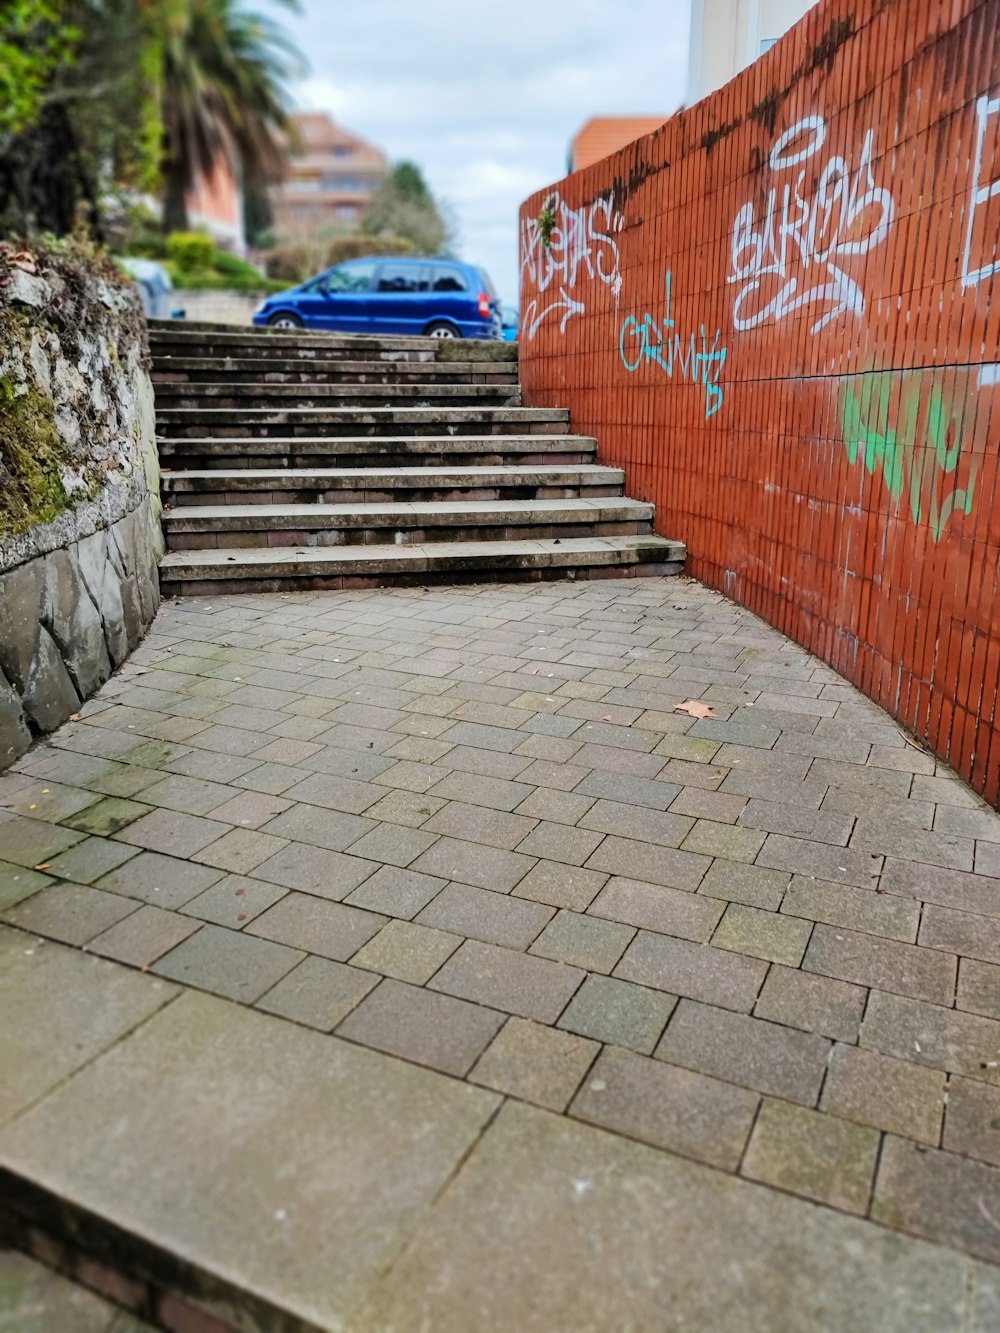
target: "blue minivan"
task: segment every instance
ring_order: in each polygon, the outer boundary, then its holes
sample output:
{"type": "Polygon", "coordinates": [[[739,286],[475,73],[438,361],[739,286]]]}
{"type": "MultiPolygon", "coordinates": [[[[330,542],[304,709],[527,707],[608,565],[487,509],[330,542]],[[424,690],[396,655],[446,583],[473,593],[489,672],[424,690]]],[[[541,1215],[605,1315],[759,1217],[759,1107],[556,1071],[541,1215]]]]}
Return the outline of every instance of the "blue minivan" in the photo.
{"type": "Polygon", "coordinates": [[[503,335],[500,300],[486,272],[475,266],[444,259],[423,259],[395,256],[376,256],[344,262],[295,287],[267,298],[254,314],[253,325],[285,329],[299,328],[354,333],[428,336],[438,338],[500,339],[503,335]]]}

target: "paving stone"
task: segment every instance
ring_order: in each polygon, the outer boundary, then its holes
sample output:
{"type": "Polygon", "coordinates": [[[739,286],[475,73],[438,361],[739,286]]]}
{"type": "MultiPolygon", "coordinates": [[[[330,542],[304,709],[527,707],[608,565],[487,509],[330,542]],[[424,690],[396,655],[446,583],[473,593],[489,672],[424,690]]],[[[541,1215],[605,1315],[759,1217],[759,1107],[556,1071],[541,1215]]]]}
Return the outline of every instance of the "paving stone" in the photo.
{"type": "Polygon", "coordinates": [[[193,776],[177,774],[170,774],[145,789],[143,795],[146,804],[195,815],[206,815],[232,797],[232,789],[220,782],[206,780],[193,776]]]}
{"type": "Polygon", "coordinates": [[[429,789],[429,794],[446,800],[464,802],[485,807],[489,810],[511,812],[531,793],[531,786],[523,782],[508,781],[498,778],[467,772],[455,772],[448,775],[429,789]]]}
{"type": "Polygon", "coordinates": [[[1000,1089],[975,1081],[955,1076],[949,1080],[942,1145],[945,1149],[1000,1166],[1000,1089]]]}
{"type": "Polygon", "coordinates": [[[647,986],[747,1013],[752,1009],[767,969],[765,961],[723,951],[707,945],[677,939],[641,930],[615,969],[615,976],[647,986]]]}
{"type": "Polygon", "coordinates": [[[869,849],[883,855],[893,855],[912,860],[962,871],[973,871],[974,845],[972,838],[961,838],[954,834],[930,832],[897,824],[888,824],[875,817],[863,815],[857,820],[851,840],[851,847],[869,849]]]}
{"type": "Polygon", "coordinates": [[[372,806],[368,810],[367,817],[373,820],[382,820],[397,824],[413,827],[419,827],[432,815],[444,806],[445,802],[439,799],[399,789],[390,791],[372,806]]]}
{"type": "Polygon", "coordinates": [[[635,933],[633,928],[608,921],[596,920],[589,916],[563,910],[552,919],[531,946],[529,952],[595,972],[610,973],[635,933]]]}
{"type": "Polygon", "coordinates": [[[815,926],[802,965],[805,970],[929,1002],[950,1005],[954,998],[958,963],[955,957],[937,951],[840,928],[820,924],[815,926]]]}
{"type": "Polygon", "coordinates": [[[969,959],[961,959],[959,963],[959,973],[956,1008],[1000,1020],[1000,966],[969,959]]]}
{"type": "Polygon", "coordinates": [[[335,775],[318,773],[287,789],[284,794],[287,799],[356,815],[363,813],[385,794],[381,788],[373,784],[335,775]]]}
{"type": "Polygon", "coordinates": [[[140,852],[137,856],[98,880],[98,887],[172,911],[182,906],[222,878],[222,872],[210,867],[198,865],[154,852],[140,852]]]}
{"type": "Polygon", "coordinates": [[[207,924],[153,964],[150,970],[164,977],[246,1004],[252,1004],[305,957],[302,952],[265,939],[258,939],[211,924],[207,924]]]}
{"type": "Polygon", "coordinates": [[[584,972],[561,963],[470,940],[464,943],[443,966],[430,983],[432,989],[546,1023],[554,1023],[584,977],[584,972]]]}
{"type": "MultiPolygon", "coordinates": [[[[223,784],[240,782],[244,776],[261,767],[260,760],[202,750],[193,750],[168,762],[164,767],[172,772],[223,784]]],[[[157,772],[156,777],[163,776],[157,772]]]]}
{"type": "Polygon", "coordinates": [[[1000,1085],[1000,1021],[874,990],[869,998],[859,1039],[861,1046],[916,1063],[1000,1085]]]}
{"type": "Polygon", "coordinates": [[[691,762],[681,759],[670,759],[660,774],[661,779],[676,783],[680,788],[691,787],[708,791],[715,791],[720,787],[728,771],[725,766],[714,764],[709,765],[702,762],[691,762]]]}
{"type": "Polygon", "coordinates": [[[603,1042],[624,1046],[645,1054],[652,1052],[676,1003],[674,996],[611,977],[588,975],[559,1020],[559,1026],[603,1042]]]}
{"type": "Polygon", "coordinates": [[[710,864],[710,857],[609,835],[588,860],[587,868],[692,892],[697,888],[710,864]]]}
{"type": "Polygon", "coordinates": [[[553,916],[552,908],[476,887],[453,883],[442,890],[421,912],[417,919],[422,924],[492,944],[503,945],[513,949],[525,950],[553,916]]]}
{"type": "Polygon", "coordinates": [[[605,799],[631,806],[641,806],[660,811],[666,811],[679,794],[682,787],[677,783],[660,781],[640,776],[597,771],[589,776],[574,789],[573,795],[605,799]]]}
{"type": "Polygon", "coordinates": [[[5,1124],[135,1027],[177,994],[173,986],[71,949],[49,944],[39,949],[36,942],[17,930],[0,927],[0,1004],[5,1020],[0,1026],[0,1120],[5,1124]]]}
{"type": "Polygon", "coordinates": [[[351,854],[398,867],[406,867],[436,841],[437,835],[413,828],[388,823],[379,825],[350,846],[351,854]]]}
{"type": "Polygon", "coordinates": [[[794,967],[799,965],[805,952],[812,928],[812,923],[740,904],[730,903],[711,940],[715,946],[794,967]]]}
{"type": "Polygon", "coordinates": [[[292,807],[293,802],[271,794],[254,791],[245,791],[230,799],[211,811],[212,817],[249,829],[257,829],[281,813],[292,807]]]}
{"type": "Polygon", "coordinates": [[[451,996],[388,979],[383,981],[339,1027],[339,1034],[351,1040],[457,1076],[465,1075],[504,1022],[504,1015],[451,996]]]}
{"type": "Polygon", "coordinates": [[[511,851],[522,842],[534,826],[536,822],[522,816],[491,810],[457,801],[452,801],[425,823],[424,830],[483,844],[488,847],[511,851]]]}
{"type": "Polygon", "coordinates": [[[100,836],[109,836],[126,827],[151,809],[150,805],[135,802],[118,797],[108,796],[78,813],[67,818],[64,822],[71,827],[100,836]]]}
{"type": "Polygon", "coordinates": [[[751,1137],[742,1170],[745,1176],[858,1215],[864,1215],[867,1211],[879,1144],[878,1132],[838,1118],[784,1102],[765,1098],[751,1137]]]}
{"type": "Polygon", "coordinates": [[[763,847],[757,856],[756,864],[778,870],[785,870],[834,882],[866,888],[873,888],[882,866],[882,856],[849,848],[836,848],[820,843],[768,833],[763,847]]]}
{"type": "Polygon", "coordinates": [[[253,877],[335,901],[343,900],[378,868],[374,862],[298,843],[292,843],[252,868],[253,877]]]}
{"type": "MultiPolygon", "coordinates": [[[[589,769],[596,769],[608,774],[639,778],[652,779],[664,768],[663,757],[646,753],[640,750],[628,749],[587,742],[574,755],[574,764],[589,769]]],[[[584,790],[582,785],[578,790],[584,790]]]]}
{"type": "Polygon", "coordinates": [[[120,831],[119,839],[132,845],[180,857],[189,857],[211,844],[229,831],[229,826],[217,821],[164,809],[156,809],[120,831]]]}
{"type": "Polygon", "coordinates": [[[813,810],[808,807],[765,800],[751,799],[739,817],[740,825],[756,829],[845,847],[851,835],[854,823],[853,817],[830,810],[813,810]]]}
{"type": "Polygon", "coordinates": [[[491,847],[485,848],[475,843],[454,838],[443,837],[411,864],[410,869],[434,876],[500,892],[509,892],[534,865],[533,859],[524,855],[491,847]]]}
{"type": "Polygon", "coordinates": [[[655,1052],[656,1057],[808,1106],[816,1105],[831,1044],[826,1039],[682,997],[655,1052]]]}
{"type": "Polygon", "coordinates": [[[581,820],[581,827],[596,830],[602,833],[611,833],[664,847],[676,848],[680,845],[693,826],[694,820],[683,816],[606,800],[598,800],[581,820]]]}
{"type": "Polygon", "coordinates": [[[936,867],[890,857],[886,861],[879,885],[886,892],[992,917],[1000,917],[1000,879],[936,867]]]}
{"type": "Polygon", "coordinates": [[[511,1017],[480,1058],[469,1075],[471,1081],[556,1111],[564,1110],[600,1049],[598,1044],[581,1036],[557,1030],[522,1018],[511,1017]]]}
{"type": "Polygon", "coordinates": [[[896,1230],[903,1230],[994,1263],[1000,1262],[1000,1232],[993,1219],[1000,1217],[1000,1169],[971,1159],[888,1136],[883,1147],[871,1211],[872,1219],[896,1230]]]}
{"type": "Polygon", "coordinates": [[[0,860],[0,912],[22,901],[52,882],[52,876],[6,862],[0,860]]]}
{"type": "Polygon", "coordinates": [[[754,1009],[755,1016],[850,1043],[857,1041],[867,995],[864,988],[845,982],[777,965],[770,969],[754,1009]]]}
{"type": "Polygon", "coordinates": [[[123,1230],[130,1224],[160,1253],[193,1252],[211,1273],[252,1274],[249,1319],[258,1324],[261,1308],[288,1310],[292,1321],[330,1328],[347,1326],[432,1204],[496,1108],[496,1095],[409,1067],[283,1020],[197,994],[187,994],[113,1050],[49,1099],[4,1134],[4,1158],[21,1162],[32,1177],[44,1163],[65,1195],[123,1230]],[[280,1135],[282,1108],[295,1107],[295,1135],[280,1135]],[[206,1191],[204,1183],[222,1170],[230,1188],[206,1191]],[[261,1145],[279,1139],[281,1151],[262,1152],[261,1145]],[[379,1188],[372,1191],[372,1163],[378,1163],[379,1188]],[[137,1171],[145,1186],[136,1192],[137,1171]]]}
{"type": "Polygon", "coordinates": [[[509,1103],[499,1115],[357,1320],[361,1328],[464,1329],[470,1308],[489,1310],[493,1326],[533,1333],[562,1328],[611,1329],[621,1327],[624,1291],[633,1329],[736,1330],[751,1325],[762,1330],[877,1330],[881,1333],[937,1333],[966,1326],[976,1317],[988,1329],[996,1285],[995,1272],[942,1248],[926,1246],[860,1219],[725,1174],[630,1140],[520,1103],[509,1103]],[[784,1256],[780,1282],[775,1280],[774,1253],[784,1256]],[[523,1273],[538,1270],[546,1279],[524,1283],[523,1273]],[[709,1270],[711,1281],[695,1280],[709,1270]]]}
{"type": "Polygon", "coordinates": [[[378,932],[385,923],[386,917],[306,894],[291,892],[245,927],[245,933],[339,961],[345,961],[378,932]]]}
{"type": "Polygon", "coordinates": [[[944,1104],[945,1082],[944,1073],[857,1047],[837,1044],[832,1051],[821,1101],[822,1109],[847,1119],[936,1146],[939,1141],[944,1104]]]}
{"type": "Polygon", "coordinates": [[[763,845],[766,835],[753,830],[700,818],[680,846],[684,851],[701,853],[713,857],[723,857],[729,860],[752,863],[763,845]]]}
{"type": "Polygon", "coordinates": [[[794,876],[781,905],[781,913],[834,926],[845,926],[865,933],[878,935],[903,942],[915,942],[920,914],[919,904],[896,896],[848,885],[836,884],[803,876],[794,876]]]}
{"type": "Polygon", "coordinates": [[[707,942],[724,911],[722,903],[681,890],[624,878],[611,878],[587,910],[592,915],[685,939],[707,942]]]}
{"type": "Polygon", "coordinates": [[[188,915],[236,930],[242,930],[244,925],[285,896],[288,889],[243,876],[228,875],[185,904],[181,910],[188,915]]]}
{"type": "Polygon", "coordinates": [[[919,941],[921,945],[977,959],[985,962],[1000,963],[1000,920],[958,911],[932,904],[924,906],[920,924],[919,941]]]}
{"type": "Polygon", "coordinates": [[[739,819],[747,804],[745,797],[692,786],[683,787],[680,794],[669,808],[671,813],[722,822],[734,823],[739,819]]]}
{"type": "Polygon", "coordinates": [[[601,1054],[573,1103],[571,1114],[581,1119],[732,1172],[738,1166],[760,1100],[756,1094],[695,1072],[663,1063],[626,1050],[611,1048],[601,1054]]]}
{"type": "Polygon", "coordinates": [[[373,819],[298,803],[261,826],[261,831],[273,836],[304,843],[334,851],[343,851],[378,826],[373,819]]]}
{"type": "Polygon", "coordinates": [[[272,795],[281,795],[298,782],[303,781],[308,777],[308,772],[303,769],[280,764],[262,763],[255,766],[245,773],[235,776],[231,780],[234,786],[272,795]]]}
{"type": "Polygon", "coordinates": [[[770,911],[777,911],[792,877],[786,872],[771,870],[741,862],[717,858],[706,873],[698,889],[699,894],[727,901],[738,902],[770,911]]]}
{"type": "Polygon", "coordinates": [[[234,828],[227,832],[219,839],[193,855],[191,859],[236,873],[248,872],[289,844],[287,840],[253,829],[234,828]]]}
{"type": "Polygon", "coordinates": [[[200,922],[160,908],[146,905],[141,907],[91,940],[88,945],[89,951],[131,966],[145,968],[200,928],[200,922]]]}
{"type": "Polygon", "coordinates": [[[914,778],[911,794],[913,798],[930,802],[972,808],[978,806],[979,800],[966,784],[957,779],[940,776],[932,777],[919,775],[914,778]]]}
{"type": "Polygon", "coordinates": [[[81,832],[59,827],[44,821],[23,817],[4,820],[2,849],[4,858],[8,861],[30,869],[48,861],[84,839],[85,835],[81,832]]]}
{"type": "Polygon", "coordinates": [[[52,780],[29,782],[3,801],[6,810],[15,814],[51,823],[66,822],[76,814],[95,804],[99,798],[89,791],[81,790],[77,786],[64,785],[52,780]]]}
{"type": "Polygon", "coordinates": [[[378,983],[378,977],[342,963],[310,955],[291,970],[255,1003],[258,1009],[328,1032],[338,1025],[378,983]]]}
{"type": "Polygon", "coordinates": [[[353,957],[353,964],[404,981],[420,985],[427,981],[463,941],[460,936],[407,921],[392,920],[353,957]]]}
{"type": "Polygon", "coordinates": [[[977,841],[976,846],[974,868],[977,874],[996,877],[1000,877],[1000,844],[995,842],[977,841]]]}
{"type": "Polygon", "coordinates": [[[608,878],[608,874],[550,861],[539,861],[517,884],[511,894],[517,898],[525,898],[554,907],[563,908],[581,912],[586,910],[608,878]]]}
{"type": "Polygon", "coordinates": [[[539,823],[516,848],[521,853],[577,866],[582,865],[603,840],[604,834],[579,827],[573,828],[561,823],[543,821],[539,823]]]}
{"type": "Polygon", "coordinates": [[[138,849],[126,846],[119,842],[97,837],[90,837],[52,858],[49,863],[50,874],[79,883],[91,883],[139,854],[138,849]]]}
{"type": "Polygon", "coordinates": [[[135,902],[93,887],[62,882],[52,884],[5,910],[1,918],[9,924],[67,944],[81,946],[138,908],[135,902]]]}

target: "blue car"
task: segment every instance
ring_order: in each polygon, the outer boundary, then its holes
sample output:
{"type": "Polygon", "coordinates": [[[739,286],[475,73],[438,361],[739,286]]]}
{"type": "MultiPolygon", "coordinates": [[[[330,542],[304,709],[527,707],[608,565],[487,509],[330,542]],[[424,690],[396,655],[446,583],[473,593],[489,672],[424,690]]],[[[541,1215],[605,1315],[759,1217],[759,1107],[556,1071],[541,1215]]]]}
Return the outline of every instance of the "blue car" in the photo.
{"type": "Polygon", "coordinates": [[[394,256],[374,256],[342,263],[293,288],[269,297],[254,314],[253,325],[281,329],[304,328],[328,331],[390,335],[413,335],[446,338],[500,339],[503,335],[500,300],[486,272],[478,267],[444,259],[422,259],[394,256]]]}
{"type": "Polygon", "coordinates": [[[505,341],[517,341],[519,333],[519,313],[517,307],[502,306],[502,336],[505,341]]]}

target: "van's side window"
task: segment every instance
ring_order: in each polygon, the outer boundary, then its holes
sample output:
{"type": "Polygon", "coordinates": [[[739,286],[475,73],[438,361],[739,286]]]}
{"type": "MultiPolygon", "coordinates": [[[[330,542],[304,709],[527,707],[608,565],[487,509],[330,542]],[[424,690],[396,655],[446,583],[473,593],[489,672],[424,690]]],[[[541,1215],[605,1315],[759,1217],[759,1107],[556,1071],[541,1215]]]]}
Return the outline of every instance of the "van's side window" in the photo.
{"type": "Polygon", "coordinates": [[[433,290],[439,292],[453,292],[468,291],[468,285],[461,271],[454,268],[435,268],[433,282],[433,290]]]}
{"type": "Polygon", "coordinates": [[[429,270],[427,265],[411,264],[387,264],[382,264],[377,285],[378,292],[412,292],[427,291],[429,283],[429,270]]]}

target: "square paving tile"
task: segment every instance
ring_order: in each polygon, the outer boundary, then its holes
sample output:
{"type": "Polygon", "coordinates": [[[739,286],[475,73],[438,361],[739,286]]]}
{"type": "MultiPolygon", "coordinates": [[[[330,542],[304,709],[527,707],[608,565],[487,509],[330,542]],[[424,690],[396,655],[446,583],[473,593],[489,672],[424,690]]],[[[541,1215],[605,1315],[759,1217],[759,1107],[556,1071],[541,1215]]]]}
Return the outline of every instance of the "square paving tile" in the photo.
{"type": "Polygon", "coordinates": [[[587,915],[561,910],[548,924],[531,946],[531,953],[580,967],[591,972],[610,973],[635,934],[632,927],[615,922],[596,919],[587,915]]]}
{"type": "Polygon", "coordinates": [[[137,902],[93,887],[60,882],[52,884],[3,912],[3,920],[12,925],[68,944],[83,945],[112,925],[137,910],[137,902]]]}
{"type": "Polygon", "coordinates": [[[0,912],[22,901],[52,882],[52,876],[6,862],[0,860],[0,912]]]}
{"type": "Polygon", "coordinates": [[[586,1038],[523,1019],[514,1017],[509,1020],[480,1058],[469,1075],[471,1081],[556,1111],[564,1110],[600,1049],[599,1044],[586,1038]]]}
{"type": "Polygon", "coordinates": [[[107,796],[63,821],[69,826],[91,834],[107,837],[128,826],[151,809],[149,805],[113,796],[107,796]]]}
{"type": "Polygon", "coordinates": [[[598,1041],[630,1048],[644,1054],[652,1053],[677,1002],[678,997],[610,977],[589,975],[574,996],[558,1021],[558,1026],[593,1038],[598,1041]]]}
{"type": "Polygon", "coordinates": [[[759,1101],[757,1094],[690,1070],[679,1068],[619,1048],[606,1049],[587,1077],[570,1111],[574,1116],[729,1171],[737,1167],[752,1126],[759,1101]]]}
{"type": "Polygon", "coordinates": [[[503,1023],[504,1015],[457,998],[387,979],[339,1026],[338,1033],[357,1042],[451,1074],[462,1076],[467,1072],[503,1023]]]}
{"type": "Polygon", "coordinates": [[[234,828],[196,854],[191,858],[201,863],[237,873],[247,873],[288,845],[286,840],[254,829],[234,828]]]}
{"type": "Polygon", "coordinates": [[[160,908],[146,905],[141,907],[90,941],[87,948],[92,952],[132,966],[145,968],[200,928],[200,922],[160,908]]]}
{"type": "Polygon", "coordinates": [[[565,908],[581,912],[586,910],[608,879],[608,874],[551,861],[539,861],[517,884],[513,891],[513,897],[528,899],[557,908],[565,908]]]}
{"type": "Polygon", "coordinates": [[[463,937],[404,920],[390,920],[352,959],[353,966],[369,969],[398,980],[420,985],[426,983],[462,942],[463,937]]]}
{"type": "Polygon", "coordinates": [[[144,851],[100,879],[98,887],[170,910],[181,907],[223,877],[221,871],[157,853],[144,851]]]}
{"type": "Polygon", "coordinates": [[[297,965],[255,1003],[258,1009],[328,1032],[344,1019],[378,983],[379,978],[352,966],[316,956],[309,956],[297,965]]]}
{"type": "Polygon", "coordinates": [[[365,834],[350,846],[351,854],[393,866],[406,867],[434,843],[437,835],[422,830],[389,823],[382,823],[365,834]]]}
{"type": "Polygon", "coordinates": [[[446,880],[412,870],[403,869],[393,866],[382,866],[344,900],[350,905],[409,920],[414,917],[444,889],[446,880]]]}
{"type": "Polygon", "coordinates": [[[856,1214],[867,1212],[879,1145],[879,1136],[876,1131],[848,1121],[780,1101],[765,1099],[747,1151],[742,1173],[749,1177],[856,1214]]]}
{"type": "Polygon", "coordinates": [[[245,927],[245,934],[258,936],[339,961],[346,961],[386,923],[385,917],[306,894],[291,892],[245,927]]]}
{"type": "Polygon", "coordinates": [[[138,849],[124,845],[120,842],[98,837],[90,837],[52,858],[49,863],[49,873],[79,883],[91,883],[130,860],[139,854],[138,849]]]}
{"type": "Polygon", "coordinates": [[[150,850],[181,857],[190,857],[231,830],[226,824],[191,815],[158,808],[122,829],[118,836],[121,841],[150,850]]]}
{"type": "Polygon", "coordinates": [[[251,1004],[305,957],[302,952],[265,939],[257,939],[211,924],[207,924],[152,965],[151,970],[164,977],[246,1004],[251,1004]]]}
{"type": "Polygon", "coordinates": [[[282,899],[288,892],[286,888],[247,877],[231,875],[220,879],[210,887],[183,905],[181,910],[187,915],[235,930],[242,930],[245,924],[282,899]]]}
{"type": "Polygon", "coordinates": [[[8,861],[27,868],[34,868],[83,840],[86,834],[31,818],[21,817],[4,821],[3,825],[2,848],[4,858],[8,861]]]}
{"type": "Polygon", "coordinates": [[[433,989],[546,1023],[554,1023],[584,977],[583,971],[564,964],[475,941],[468,940],[445,964],[429,983],[433,989]]]}

